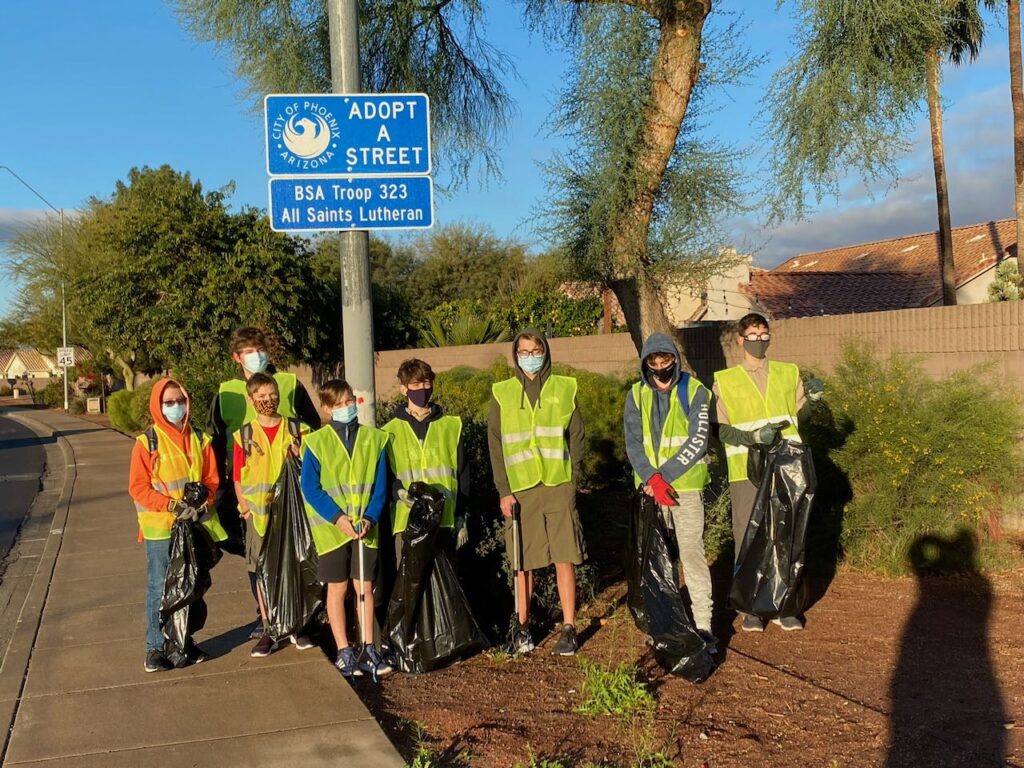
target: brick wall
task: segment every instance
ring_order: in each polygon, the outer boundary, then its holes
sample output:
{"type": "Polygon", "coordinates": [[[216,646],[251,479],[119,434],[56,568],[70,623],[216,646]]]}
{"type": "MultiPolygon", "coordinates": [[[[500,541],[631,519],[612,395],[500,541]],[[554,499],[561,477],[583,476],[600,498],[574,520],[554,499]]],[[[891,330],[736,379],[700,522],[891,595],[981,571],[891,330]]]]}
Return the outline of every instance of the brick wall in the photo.
{"type": "MultiPolygon", "coordinates": [[[[1024,396],[1024,302],[1003,302],[949,307],[936,307],[885,312],[779,320],[772,324],[772,358],[830,371],[841,356],[842,343],[851,338],[865,339],[883,354],[893,351],[920,356],[925,370],[936,377],[977,364],[991,364],[996,374],[1013,383],[1024,396]]],[[[376,379],[379,396],[388,396],[397,390],[396,370],[403,360],[417,355],[439,372],[460,365],[485,367],[499,357],[510,358],[510,343],[473,346],[384,351],[377,354],[376,379]]],[[[550,340],[554,360],[595,372],[632,375],[636,370],[637,354],[627,333],[550,340]]],[[[732,326],[724,324],[684,329],[680,333],[689,363],[703,381],[709,382],[715,370],[737,363],[740,356],[732,326]]],[[[312,373],[306,366],[295,369],[308,388],[312,386],[312,373]]]]}

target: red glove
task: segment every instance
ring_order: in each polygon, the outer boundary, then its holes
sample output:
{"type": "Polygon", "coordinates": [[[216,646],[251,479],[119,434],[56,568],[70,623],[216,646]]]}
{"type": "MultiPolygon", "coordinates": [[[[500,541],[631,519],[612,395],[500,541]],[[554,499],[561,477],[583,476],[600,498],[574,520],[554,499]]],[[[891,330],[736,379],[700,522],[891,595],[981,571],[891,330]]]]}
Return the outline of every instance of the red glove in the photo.
{"type": "Polygon", "coordinates": [[[656,473],[648,480],[648,484],[651,488],[653,492],[653,497],[658,504],[664,506],[674,506],[678,498],[677,493],[673,487],[662,477],[660,473],[656,473]]]}

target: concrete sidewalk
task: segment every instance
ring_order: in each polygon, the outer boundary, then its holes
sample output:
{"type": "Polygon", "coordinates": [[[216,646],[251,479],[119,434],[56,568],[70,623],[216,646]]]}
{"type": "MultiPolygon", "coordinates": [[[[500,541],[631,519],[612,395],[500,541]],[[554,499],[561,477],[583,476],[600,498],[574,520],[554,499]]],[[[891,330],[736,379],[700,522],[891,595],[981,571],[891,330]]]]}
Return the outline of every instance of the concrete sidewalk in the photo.
{"type": "Polygon", "coordinates": [[[202,665],[164,673],[143,673],[144,637],[145,552],[137,541],[134,510],[126,490],[131,438],[55,411],[7,411],[35,430],[48,445],[49,468],[61,490],[51,516],[35,512],[22,531],[22,539],[40,542],[24,607],[0,672],[0,718],[10,712],[13,724],[4,752],[3,765],[46,765],[52,768],[142,766],[335,766],[351,760],[362,768],[397,768],[404,763],[368,710],[319,649],[300,652],[290,646],[265,659],[251,659],[247,635],[255,611],[242,558],[225,556],[214,571],[212,590],[208,593],[209,621],[197,639],[214,658],[202,665]],[[63,467],[53,467],[53,456],[64,457],[63,467]]]}

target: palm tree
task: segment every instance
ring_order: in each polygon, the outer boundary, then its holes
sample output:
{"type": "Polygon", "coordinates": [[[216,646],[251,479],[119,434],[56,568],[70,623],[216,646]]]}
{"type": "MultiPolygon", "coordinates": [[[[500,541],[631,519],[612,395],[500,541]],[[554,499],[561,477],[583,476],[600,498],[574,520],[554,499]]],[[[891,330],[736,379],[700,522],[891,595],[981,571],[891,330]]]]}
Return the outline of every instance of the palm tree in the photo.
{"type": "Polygon", "coordinates": [[[936,46],[927,52],[926,64],[927,95],[939,229],[939,260],[944,306],[957,304],[955,269],[951,235],[951,223],[942,129],[942,111],[940,87],[942,62],[944,58],[958,66],[966,60],[974,61],[979,53],[984,31],[978,0],[937,0],[941,17],[941,35],[936,46]]]}

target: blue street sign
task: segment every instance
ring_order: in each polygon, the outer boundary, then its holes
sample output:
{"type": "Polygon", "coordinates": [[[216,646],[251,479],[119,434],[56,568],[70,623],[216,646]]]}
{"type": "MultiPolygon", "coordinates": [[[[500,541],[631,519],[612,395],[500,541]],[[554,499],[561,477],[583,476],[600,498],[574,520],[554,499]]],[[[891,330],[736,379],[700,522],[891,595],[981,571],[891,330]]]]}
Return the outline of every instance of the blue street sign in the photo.
{"type": "Polygon", "coordinates": [[[428,97],[424,94],[293,94],[265,96],[265,107],[268,175],[304,175],[327,176],[336,175],[391,175],[424,174],[431,172],[428,97]]]}
{"type": "Polygon", "coordinates": [[[271,227],[276,231],[292,232],[299,231],[393,229],[418,229],[431,227],[433,223],[432,179],[425,176],[394,176],[373,178],[272,178],[269,183],[271,227]]]}

